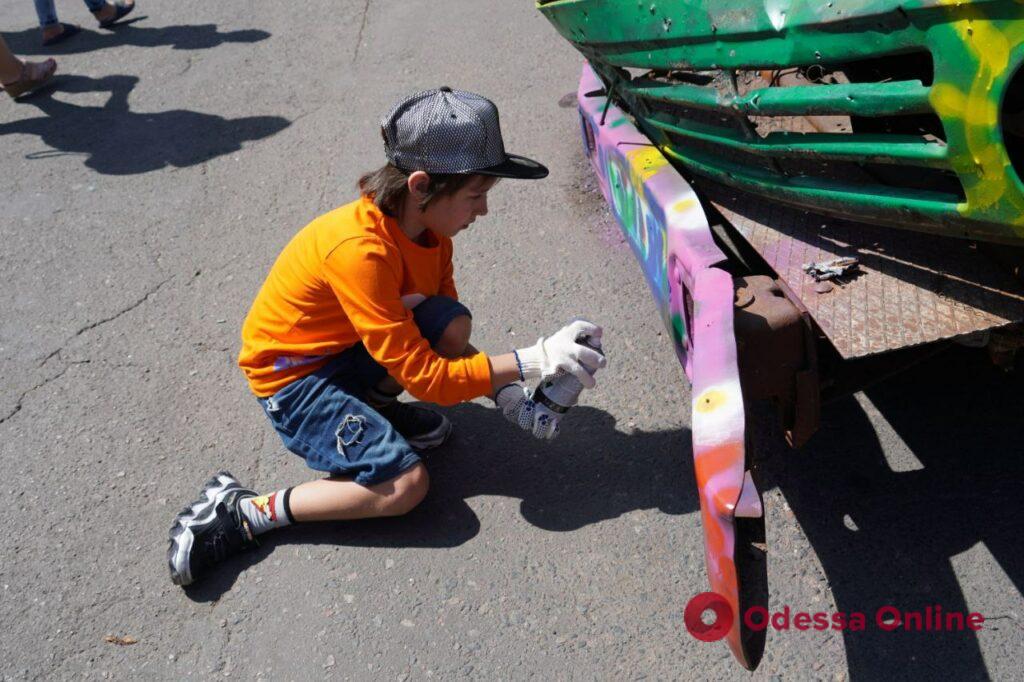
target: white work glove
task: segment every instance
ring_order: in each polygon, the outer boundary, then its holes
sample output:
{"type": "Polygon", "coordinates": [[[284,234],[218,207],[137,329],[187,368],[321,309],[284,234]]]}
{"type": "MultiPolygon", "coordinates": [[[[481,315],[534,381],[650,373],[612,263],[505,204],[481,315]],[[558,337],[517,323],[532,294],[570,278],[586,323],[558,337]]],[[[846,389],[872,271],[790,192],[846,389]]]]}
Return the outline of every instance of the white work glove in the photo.
{"type": "Polygon", "coordinates": [[[592,373],[606,366],[606,358],[600,353],[577,342],[576,339],[587,336],[593,339],[600,345],[602,328],[590,322],[578,318],[554,334],[546,338],[541,338],[533,346],[515,351],[518,359],[520,371],[524,380],[537,379],[545,380],[554,376],[560,371],[572,374],[587,388],[592,388],[597,385],[592,373]]]}
{"type": "Polygon", "coordinates": [[[530,397],[529,389],[517,383],[511,383],[499,389],[495,396],[495,402],[509,421],[523,429],[530,432],[538,439],[550,440],[555,438],[559,432],[559,422],[562,415],[552,411],[544,405],[535,403],[530,397]]]}

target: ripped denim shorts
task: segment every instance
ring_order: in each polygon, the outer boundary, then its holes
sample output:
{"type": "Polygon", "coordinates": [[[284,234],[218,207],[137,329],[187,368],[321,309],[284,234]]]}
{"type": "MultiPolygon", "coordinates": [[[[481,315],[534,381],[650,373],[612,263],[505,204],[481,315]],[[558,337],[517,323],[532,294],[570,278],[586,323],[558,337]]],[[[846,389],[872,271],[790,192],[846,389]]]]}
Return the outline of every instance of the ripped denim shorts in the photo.
{"type": "MultiPolygon", "coordinates": [[[[342,352],[320,369],[285,386],[272,396],[258,400],[288,450],[304,458],[310,468],[336,475],[352,477],[356,483],[369,487],[393,479],[419,462],[420,457],[386,419],[361,399],[366,389],[379,383],[388,373],[376,363],[361,343],[342,352]]],[[[471,314],[462,304],[448,297],[436,296],[428,298],[414,309],[414,317],[423,335],[432,345],[436,344],[447,325],[457,316],[471,314]]]]}

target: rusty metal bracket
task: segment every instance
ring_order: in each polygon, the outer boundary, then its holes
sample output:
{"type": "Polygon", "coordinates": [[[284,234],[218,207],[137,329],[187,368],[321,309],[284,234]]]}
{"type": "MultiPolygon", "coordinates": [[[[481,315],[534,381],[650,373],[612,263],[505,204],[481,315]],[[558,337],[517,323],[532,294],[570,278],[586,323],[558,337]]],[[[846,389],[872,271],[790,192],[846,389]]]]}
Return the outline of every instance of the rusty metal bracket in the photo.
{"type": "Polygon", "coordinates": [[[818,427],[820,412],[818,377],[814,339],[809,322],[802,311],[788,299],[778,281],[764,274],[734,278],[735,296],[735,324],[740,376],[745,398],[749,400],[772,400],[778,406],[780,420],[790,446],[798,447],[806,442],[818,427]]]}

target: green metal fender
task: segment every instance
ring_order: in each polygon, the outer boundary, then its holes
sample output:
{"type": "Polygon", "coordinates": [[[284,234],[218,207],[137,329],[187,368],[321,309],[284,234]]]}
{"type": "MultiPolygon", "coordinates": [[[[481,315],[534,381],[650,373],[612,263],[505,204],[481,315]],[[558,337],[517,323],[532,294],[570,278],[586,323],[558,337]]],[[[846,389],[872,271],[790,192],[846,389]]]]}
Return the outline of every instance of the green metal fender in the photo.
{"type": "Polygon", "coordinates": [[[1013,244],[1024,244],[1024,182],[1024,3],[1020,0],[835,0],[562,0],[538,3],[539,11],[588,59],[612,95],[672,162],[728,185],[829,214],[906,229],[1013,244]],[[816,118],[840,122],[824,130],[792,125],[816,118]]]}

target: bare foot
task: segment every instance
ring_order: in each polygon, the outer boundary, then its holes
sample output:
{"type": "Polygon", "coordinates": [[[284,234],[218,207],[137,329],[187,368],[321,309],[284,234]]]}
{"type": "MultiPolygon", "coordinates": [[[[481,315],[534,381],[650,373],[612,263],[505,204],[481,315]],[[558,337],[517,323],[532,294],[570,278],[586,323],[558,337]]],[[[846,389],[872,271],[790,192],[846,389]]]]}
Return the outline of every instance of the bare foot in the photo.
{"type": "Polygon", "coordinates": [[[26,62],[24,72],[30,80],[35,81],[42,82],[49,79],[54,73],[58,64],[55,59],[50,58],[40,62],[26,62]]]}

